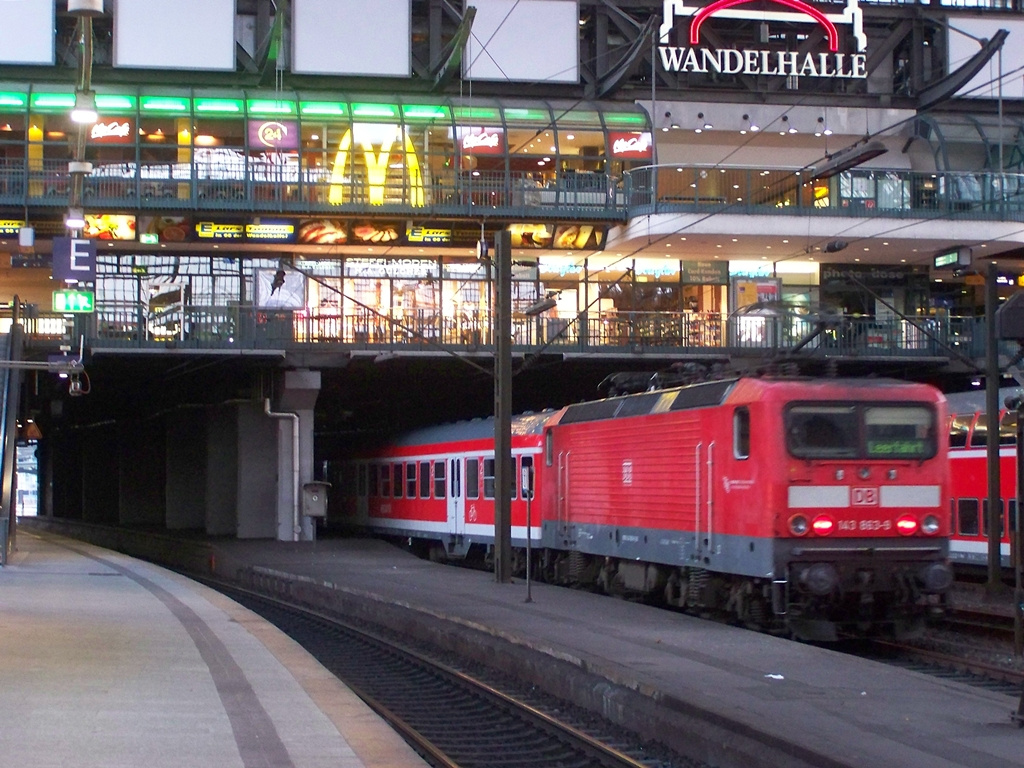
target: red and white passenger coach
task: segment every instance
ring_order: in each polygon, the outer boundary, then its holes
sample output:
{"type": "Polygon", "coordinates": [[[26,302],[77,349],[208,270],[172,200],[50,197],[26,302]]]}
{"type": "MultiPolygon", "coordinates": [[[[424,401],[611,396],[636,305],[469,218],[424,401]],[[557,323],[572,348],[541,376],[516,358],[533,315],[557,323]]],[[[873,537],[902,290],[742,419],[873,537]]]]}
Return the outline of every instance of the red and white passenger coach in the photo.
{"type": "MultiPolygon", "coordinates": [[[[726,612],[748,625],[787,630],[805,639],[833,639],[845,632],[910,631],[938,606],[953,577],[947,561],[949,477],[944,396],[928,385],[877,379],[823,379],[742,377],[576,404],[560,410],[519,416],[513,420],[512,536],[517,570],[524,574],[528,510],[534,577],[551,582],[595,586],[612,593],[657,597],[673,607],[726,612]],[[528,502],[521,478],[535,476],[535,496],[528,502]]],[[[488,555],[494,543],[494,423],[486,418],[416,431],[349,465],[348,521],[425,546],[434,559],[461,559],[475,551],[488,555]]]]}

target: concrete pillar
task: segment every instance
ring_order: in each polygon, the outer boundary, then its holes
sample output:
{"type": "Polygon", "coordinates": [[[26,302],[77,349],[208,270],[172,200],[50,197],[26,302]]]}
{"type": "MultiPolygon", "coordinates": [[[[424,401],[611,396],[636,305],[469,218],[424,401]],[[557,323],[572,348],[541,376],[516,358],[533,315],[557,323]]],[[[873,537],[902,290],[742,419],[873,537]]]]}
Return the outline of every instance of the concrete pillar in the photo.
{"type": "Polygon", "coordinates": [[[162,526],[165,522],[165,495],[166,475],[164,426],[162,420],[148,420],[141,422],[119,424],[118,436],[119,474],[118,523],[126,525],[162,526]]]}
{"type": "Polygon", "coordinates": [[[237,528],[238,445],[237,411],[238,404],[213,406],[207,410],[205,489],[206,511],[205,526],[207,535],[224,536],[235,536],[237,528]]]}
{"type": "Polygon", "coordinates": [[[208,470],[206,428],[207,416],[205,407],[178,408],[165,416],[166,454],[166,527],[170,530],[182,530],[189,529],[206,530],[206,474],[208,470]]]}
{"type": "MultiPolygon", "coordinates": [[[[295,413],[298,417],[298,441],[299,445],[298,464],[298,519],[299,527],[298,540],[311,541],[315,538],[314,522],[301,514],[302,485],[314,479],[314,409],[321,385],[321,372],[305,369],[285,370],[280,397],[274,407],[274,412],[295,413]]],[[[293,461],[293,419],[279,419],[278,429],[277,492],[277,539],[284,541],[295,540],[295,502],[294,498],[295,468],[293,461]]]]}
{"type": "Polygon", "coordinates": [[[279,483],[277,425],[265,415],[259,403],[239,407],[238,415],[237,524],[237,538],[273,538],[277,535],[276,514],[276,489],[279,483]]]}

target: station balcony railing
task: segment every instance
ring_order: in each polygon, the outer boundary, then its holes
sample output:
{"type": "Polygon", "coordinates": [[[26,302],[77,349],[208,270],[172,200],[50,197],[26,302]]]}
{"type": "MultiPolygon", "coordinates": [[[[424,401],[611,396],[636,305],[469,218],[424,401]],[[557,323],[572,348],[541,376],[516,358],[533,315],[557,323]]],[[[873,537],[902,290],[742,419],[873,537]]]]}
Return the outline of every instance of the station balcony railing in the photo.
{"type": "MultiPolygon", "coordinates": [[[[923,172],[899,170],[850,170],[827,177],[816,176],[814,168],[792,169],[663,165],[633,169],[617,179],[601,172],[569,172],[540,187],[527,172],[453,171],[423,175],[395,174],[379,186],[370,185],[358,169],[350,177],[333,178],[321,169],[251,158],[237,151],[222,157],[196,148],[192,162],[97,164],[84,182],[84,207],[104,211],[228,211],[306,215],[478,216],[483,208],[491,215],[529,220],[576,217],[620,222],[646,214],[688,211],[783,215],[1024,220],[1024,173],[923,172]]],[[[0,159],[0,206],[66,208],[69,202],[70,178],[65,160],[0,159]]]]}
{"type": "Polygon", "coordinates": [[[828,176],[818,175],[814,168],[788,169],[679,165],[659,165],[635,169],[626,173],[626,205],[629,216],[688,211],[810,216],[819,215],[861,217],[918,218],[945,218],[1024,221],[1024,173],[925,172],[898,170],[850,170],[828,176]]]}
{"type": "MultiPolygon", "coordinates": [[[[824,321],[812,316],[725,315],[708,312],[618,312],[560,317],[512,315],[513,348],[523,354],[547,351],[552,353],[613,352],[670,355],[763,357],[792,352],[804,357],[984,359],[984,318],[967,317],[887,318],[833,316],[824,321]]],[[[142,305],[99,302],[95,313],[74,315],[73,319],[53,313],[24,312],[28,348],[56,352],[61,345],[79,348],[177,350],[248,350],[349,352],[353,353],[466,352],[491,353],[494,348],[490,315],[472,310],[450,317],[428,309],[396,310],[387,315],[362,309],[346,314],[258,308],[248,305],[220,306],[188,306],[152,314],[142,305]]],[[[10,329],[10,310],[0,311],[0,334],[10,329]]],[[[1011,356],[1017,351],[1007,343],[1001,353],[1011,356]]]]}
{"type": "MultiPolygon", "coordinates": [[[[576,217],[617,221],[625,219],[625,192],[603,173],[564,174],[558,181],[540,187],[527,172],[455,171],[436,176],[395,174],[381,184],[370,185],[361,170],[340,179],[318,169],[300,169],[297,163],[281,164],[251,161],[239,153],[227,159],[204,160],[196,149],[197,158],[189,163],[98,163],[84,181],[83,202],[86,210],[117,211],[228,211],[306,215],[477,215],[484,208],[492,215],[526,218],[576,217]]],[[[70,201],[71,179],[66,160],[25,160],[0,158],[0,205],[23,207],[66,207],[70,201]]]]}

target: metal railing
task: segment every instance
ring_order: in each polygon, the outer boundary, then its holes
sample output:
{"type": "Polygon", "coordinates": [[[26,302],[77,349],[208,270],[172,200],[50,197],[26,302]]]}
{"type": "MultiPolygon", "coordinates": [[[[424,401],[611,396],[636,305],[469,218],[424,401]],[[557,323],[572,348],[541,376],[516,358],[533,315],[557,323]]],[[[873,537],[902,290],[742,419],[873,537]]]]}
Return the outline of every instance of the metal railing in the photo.
{"type": "MultiPolygon", "coordinates": [[[[240,157],[236,163],[215,166],[197,159],[189,163],[119,163],[98,165],[85,180],[84,199],[86,206],[133,210],[147,209],[222,210],[295,213],[478,214],[483,207],[500,216],[579,217],[618,220],[658,212],[731,210],[737,213],[887,217],[903,218],[945,216],[968,219],[1024,221],[1024,173],[919,172],[899,170],[854,170],[815,180],[813,170],[661,165],[630,170],[620,180],[603,173],[565,173],[541,187],[529,173],[449,171],[420,176],[389,177],[385,184],[373,186],[360,174],[335,179],[318,168],[301,167],[297,164],[267,167],[240,157]]],[[[0,204],[64,206],[69,202],[70,180],[66,160],[0,160],[0,204]]]]}
{"type": "MultiPolygon", "coordinates": [[[[959,356],[980,360],[984,355],[984,318],[968,317],[899,319],[844,316],[832,317],[823,324],[814,316],[726,315],[708,312],[640,312],[618,311],[564,317],[515,315],[512,323],[513,345],[524,354],[544,348],[560,351],[773,355],[796,351],[805,356],[850,357],[934,357],[952,359],[959,356]]],[[[73,319],[52,313],[35,313],[25,321],[29,347],[48,348],[83,340],[87,348],[268,349],[282,350],[315,348],[377,351],[484,350],[493,349],[491,318],[487,312],[467,311],[451,317],[429,309],[393,310],[389,316],[364,309],[341,313],[264,309],[248,305],[222,306],[188,306],[159,314],[149,313],[144,305],[107,303],[100,301],[94,314],[75,315],[73,319]]],[[[9,312],[0,312],[0,333],[10,326],[9,312]]],[[[1008,345],[1004,352],[1011,355],[1017,350],[1008,345]]]]}

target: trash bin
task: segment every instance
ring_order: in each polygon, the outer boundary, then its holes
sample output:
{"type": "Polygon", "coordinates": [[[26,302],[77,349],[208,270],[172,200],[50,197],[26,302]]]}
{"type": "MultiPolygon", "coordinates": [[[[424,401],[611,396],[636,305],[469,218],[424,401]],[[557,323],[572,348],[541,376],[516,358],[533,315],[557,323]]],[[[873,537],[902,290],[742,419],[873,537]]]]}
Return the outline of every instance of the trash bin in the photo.
{"type": "Polygon", "coordinates": [[[319,481],[314,481],[303,484],[302,509],[303,516],[311,517],[326,518],[327,510],[327,500],[330,483],[319,481]]]}

